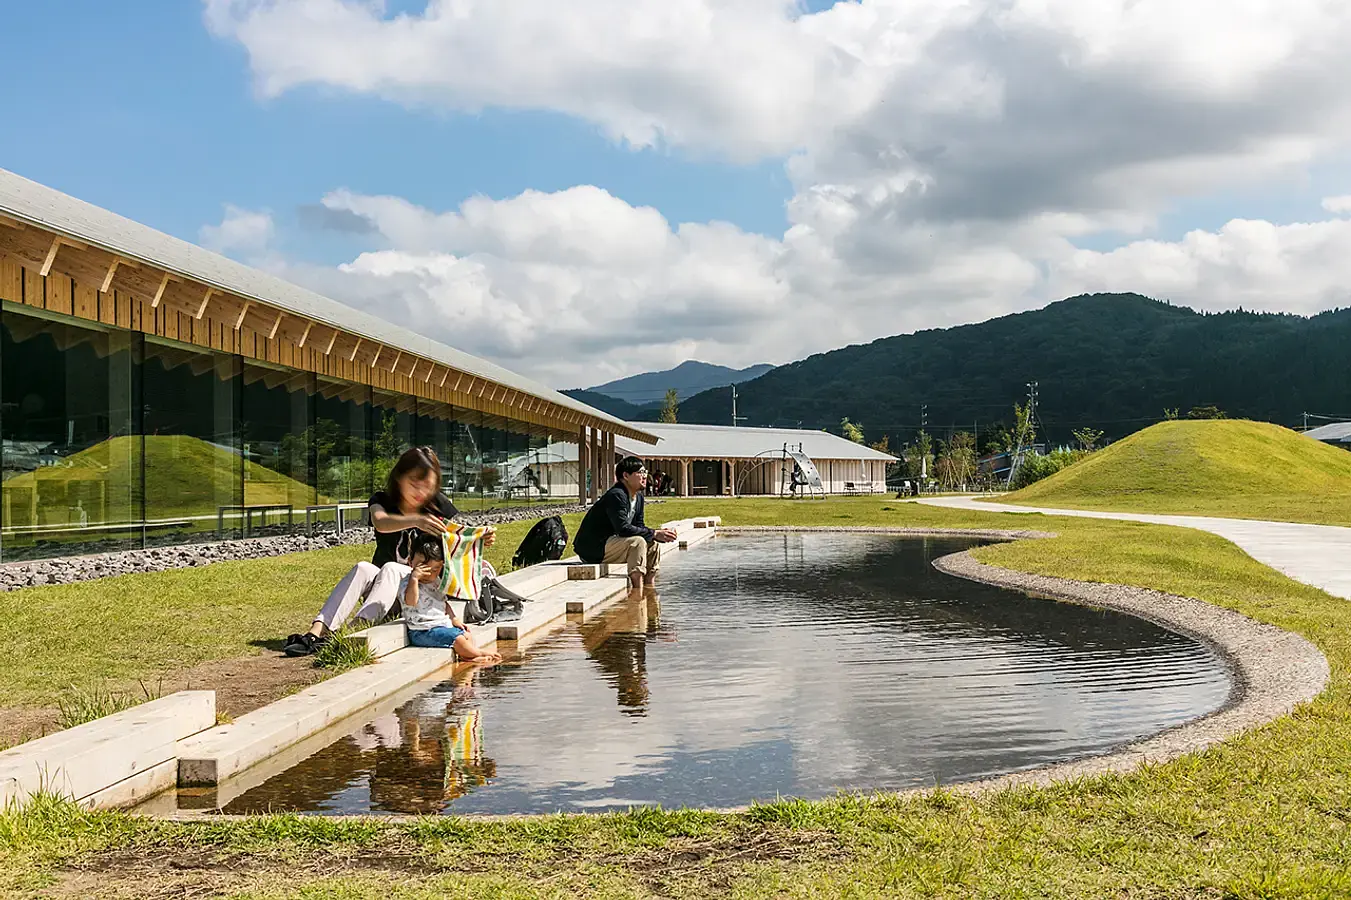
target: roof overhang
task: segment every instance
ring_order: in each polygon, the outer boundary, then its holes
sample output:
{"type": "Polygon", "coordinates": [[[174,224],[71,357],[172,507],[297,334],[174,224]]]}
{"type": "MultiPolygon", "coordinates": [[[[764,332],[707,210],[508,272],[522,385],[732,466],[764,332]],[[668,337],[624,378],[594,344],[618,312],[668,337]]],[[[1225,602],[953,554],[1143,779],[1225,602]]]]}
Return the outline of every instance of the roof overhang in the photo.
{"type": "Polygon", "coordinates": [[[158,310],[172,311],[271,339],[283,338],[299,348],[374,369],[380,367],[458,399],[474,408],[489,408],[562,430],[589,427],[655,445],[660,438],[625,421],[538,384],[504,368],[363,313],[341,303],[0,169],[0,254],[43,276],[59,273],[102,293],[113,291],[129,296],[151,317],[158,310]]]}

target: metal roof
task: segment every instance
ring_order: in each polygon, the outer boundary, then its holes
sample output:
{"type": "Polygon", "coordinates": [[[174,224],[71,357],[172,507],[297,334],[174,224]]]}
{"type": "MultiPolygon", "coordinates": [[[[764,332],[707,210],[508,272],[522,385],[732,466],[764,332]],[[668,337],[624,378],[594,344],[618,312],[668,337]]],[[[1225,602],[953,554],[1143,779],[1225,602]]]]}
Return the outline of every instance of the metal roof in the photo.
{"type": "Polygon", "coordinates": [[[358,310],[337,301],[156,230],[0,168],[0,213],[22,222],[65,235],[123,257],[163,269],[229,293],[289,312],[411,353],[606,422],[647,434],[645,426],[634,426],[504,368],[358,310]]]}
{"type": "Polygon", "coordinates": [[[1342,423],[1334,423],[1318,427],[1305,432],[1305,436],[1318,440],[1328,442],[1351,442],[1351,421],[1342,423]]]}
{"type": "MultiPolygon", "coordinates": [[[[896,461],[895,457],[824,431],[707,425],[640,423],[640,427],[660,439],[660,444],[654,449],[622,437],[616,437],[616,450],[644,457],[706,459],[747,459],[783,449],[786,443],[793,450],[800,444],[804,453],[813,460],[896,461]]],[[[550,450],[565,458],[551,461],[572,461],[576,459],[576,444],[559,443],[550,446],[550,450]]]]}

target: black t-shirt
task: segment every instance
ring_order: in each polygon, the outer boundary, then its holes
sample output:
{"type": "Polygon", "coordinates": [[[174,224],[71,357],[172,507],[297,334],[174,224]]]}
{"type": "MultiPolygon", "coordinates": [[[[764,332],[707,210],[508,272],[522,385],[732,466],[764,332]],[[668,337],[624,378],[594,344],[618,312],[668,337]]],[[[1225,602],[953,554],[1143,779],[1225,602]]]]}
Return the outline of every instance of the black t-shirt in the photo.
{"type": "MultiPolygon", "coordinates": [[[[411,546],[418,535],[422,534],[421,529],[409,528],[395,532],[376,532],[376,548],[372,562],[378,567],[390,562],[407,562],[411,554],[411,546]]],[[[422,512],[434,514],[446,519],[451,519],[458,515],[458,511],[449,498],[438,492],[422,507],[422,512]]],[[[396,515],[402,514],[397,504],[386,491],[381,490],[372,495],[369,502],[369,507],[379,507],[389,514],[396,515]]]]}

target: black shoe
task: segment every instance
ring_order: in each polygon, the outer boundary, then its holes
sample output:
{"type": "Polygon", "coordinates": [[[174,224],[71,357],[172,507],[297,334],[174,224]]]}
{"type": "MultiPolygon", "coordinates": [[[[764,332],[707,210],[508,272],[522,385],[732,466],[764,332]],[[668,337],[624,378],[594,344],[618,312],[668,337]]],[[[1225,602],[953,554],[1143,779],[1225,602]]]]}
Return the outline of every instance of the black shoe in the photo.
{"type": "Polygon", "coordinates": [[[298,657],[312,655],[320,641],[312,634],[307,633],[303,634],[293,634],[288,637],[282,651],[289,657],[298,657]]]}

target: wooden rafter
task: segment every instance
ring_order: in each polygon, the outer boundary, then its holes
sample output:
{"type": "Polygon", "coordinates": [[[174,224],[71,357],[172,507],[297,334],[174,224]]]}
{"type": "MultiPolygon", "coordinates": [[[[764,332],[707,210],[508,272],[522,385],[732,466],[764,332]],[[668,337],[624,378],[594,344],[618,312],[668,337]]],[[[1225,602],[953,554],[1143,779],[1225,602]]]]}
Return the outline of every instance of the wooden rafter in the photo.
{"type": "Polygon", "coordinates": [[[458,390],[466,374],[460,371],[457,375],[456,381],[451,389],[453,393],[458,390]]]}
{"type": "Polygon", "coordinates": [[[107,272],[99,289],[99,293],[106,293],[111,289],[113,280],[119,266],[137,267],[136,263],[114,256],[108,268],[107,272]]]}
{"type": "Polygon", "coordinates": [[[268,339],[270,340],[275,338],[281,323],[285,317],[285,313],[278,311],[276,319],[273,322],[268,334],[268,339]]]}
{"type": "Polygon", "coordinates": [[[0,215],[0,225],[19,230],[23,230],[27,228],[26,224],[10,217],[5,215],[0,215]]]}
{"type": "Polygon", "coordinates": [[[238,330],[242,328],[245,318],[252,306],[252,302],[246,300],[239,312],[234,324],[234,329],[238,330]]]}
{"type": "MultiPolygon", "coordinates": [[[[353,347],[348,359],[349,362],[354,362],[358,352],[362,345],[363,341],[362,337],[358,337],[353,347]]],[[[338,333],[335,329],[334,339],[335,341],[338,333]]],[[[332,345],[330,344],[330,349],[332,345]]]]}
{"type": "Polygon", "coordinates": [[[396,349],[396,353],[393,361],[390,366],[389,371],[394,372],[402,356],[402,349],[396,349]]]}
{"type": "Polygon", "coordinates": [[[53,263],[54,263],[62,242],[60,236],[53,238],[49,249],[40,270],[40,275],[45,278],[50,274],[53,263]]]}
{"type": "Polygon", "coordinates": [[[193,318],[200,320],[204,316],[210,300],[216,292],[214,288],[207,288],[193,318]]]}
{"type": "Polygon", "coordinates": [[[449,376],[451,372],[450,368],[446,368],[443,373],[438,387],[444,388],[449,376]]]}
{"type": "Polygon", "coordinates": [[[154,296],[151,303],[151,307],[155,308],[159,306],[171,281],[177,280],[171,274],[166,272],[163,276],[154,296]]]}
{"type": "Polygon", "coordinates": [[[436,368],[436,363],[431,363],[423,379],[424,383],[430,383],[431,378],[436,368]]]}
{"type": "MultiPolygon", "coordinates": [[[[325,356],[329,356],[332,352],[340,334],[339,330],[335,328],[327,346],[324,352],[325,356]]],[[[358,340],[357,346],[359,346],[360,341],[358,340]]],[[[353,357],[355,354],[355,347],[354,349],[353,357]]]]}
{"type": "MultiPolygon", "coordinates": [[[[378,362],[384,349],[383,344],[377,347],[375,355],[369,364],[371,368],[374,368],[378,362]]],[[[353,358],[355,358],[355,354],[354,352],[353,358]]]]}
{"type": "Polygon", "coordinates": [[[297,347],[304,348],[315,322],[311,320],[308,321],[298,342],[297,347]]]}

